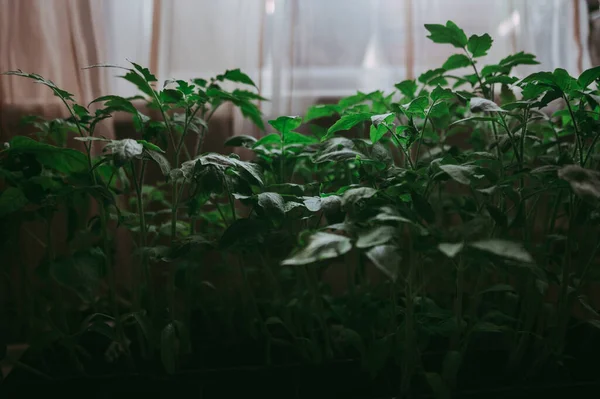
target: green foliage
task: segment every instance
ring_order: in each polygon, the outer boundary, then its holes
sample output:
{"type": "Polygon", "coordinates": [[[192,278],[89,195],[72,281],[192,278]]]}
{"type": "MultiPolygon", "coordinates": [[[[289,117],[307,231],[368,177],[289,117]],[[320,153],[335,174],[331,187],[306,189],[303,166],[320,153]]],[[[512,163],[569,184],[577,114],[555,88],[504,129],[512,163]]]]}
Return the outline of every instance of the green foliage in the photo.
{"type": "MultiPolygon", "coordinates": [[[[213,114],[228,101],[260,128],[265,127],[257,101],[264,101],[250,77],[236,68],[209,79],[169,80],[159,89],[154,74],[133,62],[122,77],[136,86],[142,95],[130,98],[107,95],[93,101],[101,107],[93,113],[47,79],[20,71],[8,73],[47,85],[66,104],[70,118],[51,121],[28,118],[37,138],[15,136],[0,154],[0,221],[5,252],[16,255],[25,234],[42,248],[43,258],[36,269],[40,287],[26,286],[32,309],[49,309],[27,316],[32,336],[78,336],[93,331],[111,341],[111,358],[130,357],[128,365],[138,364],[138,354],[172,375],[200,358],[207,365],[228,363],[227,353],[236,345],[258,345],[265,358],[245,359],[255,365],[273,365],[276,350],[307,364],[348,358],[357,359],[374,377],[392,365],[402,370],[399,383],[404,394],[418,376],[440,397],[452,396],[473,344],[490,339],[509,351],[508,372],[539,376],[546,367],[557,366],[568,356],[567,332],[575,301],[591,313],[583,319],[597,326],[597,313],[586,298],[585,287],[597,278],[600,207],[600,135],[598,66],[572,78],[564,68],[517,78],[512,71],[522,65],[536,65],[535,55],[519,52],[490,65],[478,65],[494,43],[488,34],[469,36],[449,20],[445,25],[426,25],[431,40],[461,49],[442,65],[385,91],[357,92],[333,104],[311,106],[304,116],[283,116],[269,121],[270,134],[230,136],[225,146],[246,148],[253,159],[201,151],[213,114]],[[130,115],[138,138],[113,140],[95,135],[95,124],[119,111],[130,115]],[[133,282],[117,282],[115,245],[127,231],[135,247],[129,264],[133,282]],[[423,359],[446,342],[445,354],[436,366],[423,359]],[[158,121],[139,112],[138,101],[157,111],[158,121]],[[60,222],[68,227],[66,242],[52,231],[60,222]],[[161,181],[150,183],[147,172],[151,167],[162,173],[161,181]],[[545,107],[552,102],[565,104],[551,116],[545,107]],[[556,302],[543,302],[550,288],[559,295],[556,302]],[[214,361],[210,347],[225,344],[214,361]],[[79,149],[66,146],[73,135],[79,149]]],[[[83,355],[74,350],[74,370],[83,355]]]]}

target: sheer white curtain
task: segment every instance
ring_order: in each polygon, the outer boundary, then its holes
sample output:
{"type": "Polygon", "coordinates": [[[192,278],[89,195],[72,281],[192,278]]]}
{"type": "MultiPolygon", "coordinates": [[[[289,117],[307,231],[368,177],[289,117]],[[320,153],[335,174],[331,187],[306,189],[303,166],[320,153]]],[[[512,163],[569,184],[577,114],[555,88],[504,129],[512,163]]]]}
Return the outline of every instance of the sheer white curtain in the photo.
{"type": "Polygon", "coordinates": [[[454,21],[469,34],[489,33],[494,39],[493,48],[482,62],[491,63],[517,51],[535,52],[542,65],[518,71],[523,74],[533,69],[550,70],[561,66],[576,75],[590,64],[587,48],[587,8],[584,0],[298,0],[156,0],[105,0],[111,16],[112,36],[111,62],[122,62],[126,55],[148,65],[152,26],[152,4],[158,4],[159,38],[156,53],[159,79],[176,78],[207,77],[231,68],[241,68],[257,82],[263,95],[272,101],[260,105],[268,117],[284,114],[300,114],[315,101],[347,95],[359,90],[390,89],[393,84],[439,66],[458,49],[430,42],[423,24],[454,21]]]}

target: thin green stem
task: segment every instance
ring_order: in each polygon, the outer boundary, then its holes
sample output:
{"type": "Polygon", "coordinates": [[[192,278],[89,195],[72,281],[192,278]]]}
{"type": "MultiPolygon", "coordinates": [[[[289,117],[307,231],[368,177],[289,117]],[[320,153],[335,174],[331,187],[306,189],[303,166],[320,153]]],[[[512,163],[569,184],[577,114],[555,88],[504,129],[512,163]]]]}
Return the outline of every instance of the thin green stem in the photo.
{"type": "Polygon", "coordinates": [[[565,101],[574,127],[575,133],[576,150],[577,150],[579,157],[579,163],[582,167],[584,164],[583,146],[581,135],[575,116],[570,103],[568,99],[564,93],[563,98],[565,101]]]}
{"type": "MultiPolygon", "coordinates": [[[[195,147],[194,156],[195,157],[199,155],[202,148],[206,132],[208,131],[208,128],[204,126],[202,126],[200,131],[198,135],[195,147]]],[[[219,107],[219,106],[212,108],[209,112],[207,117],[205,121],[207,127],[211,119],[214,114],[219,107]]],[[[201,115],[204,116],[204,113],[201,115]]]]}
{"type": "Polygon", "coordinates": [[[422,127],[419,137],[419,142],[418,140],[417,147],[415,157],[415,165],[418,164],[419,157],[420,153],[421,142],[423,141],[423,138],[427,123],[428,122],[431,110],[436,105],[437,101],[434,101],[430,108],[428,110],[425,117],[423,126],[422,127]]]}
{"type": "Polygon", "coordinates": [[[490,100],[493,100],[493,98],[489,98],[489,94],[490,94],[487,88],[483,83],[481,76],[476,66],[475,62],[469,53],[466,48],[462,47],[469,60],[477,78],[483,93],[486,98],[490,100]]]}
{"type": "Polygon", "coordinates": [[[395,139],[404,155],[406,160],[409,164],[412,170],[416,169],[415,168],[414,163],[413,165],[412,160],[408,153],[404,148],[402,144],[402,142],[397,135],[393,130],[388,127],[390,126],[385,125],[386,128],[395,139]]]}

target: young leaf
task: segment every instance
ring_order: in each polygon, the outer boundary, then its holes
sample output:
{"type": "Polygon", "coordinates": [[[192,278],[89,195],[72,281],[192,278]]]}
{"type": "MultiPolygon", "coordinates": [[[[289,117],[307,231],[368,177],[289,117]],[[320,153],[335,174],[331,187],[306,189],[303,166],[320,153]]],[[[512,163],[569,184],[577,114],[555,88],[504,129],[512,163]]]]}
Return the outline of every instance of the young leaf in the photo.
{"type": "Polygon", "coordinates": [[[372,261],[374,265],[394,282],[397,280],[401,257],[396,246],[390,245],[379,245],[373,247],[368,251],[366,252],[366,256],[372,261]]]}
{"type": "MultiPolygon", "coordinates": [[[[155,94],[155,91],[149,83],[144,77],[132,70],[128,70],[130,71],[120,77],[128,81],[136,86],[142,92],[152,98],[155,94]]],[[[153,81],[157,81],[156,80],[155,76],[153,81]]],[[[154,75],[149,75],[152,77],[154,75]]]]}
{"type": "Polygon", "coordinates": [[[424,96],[420,96],[413,100],[409,103],[403,106],[407,113],[416,114],[421,116],[425,114],[425,110],[429,105],[429,99],[424,96]]]}
{"type": "Polygon", "coordinates": [[[469,245],[474,248],[502,257],[526,263],[533,263],[534,261],[530,254],[523,248],[521,244],[515,242],[498,239],[489,239],[471,243],[469,245]]]}
{"type": "Polygon", "coordinates": [[[450,89],[442,88],[442,87],[438,85],[432,92],[430,97],[434,102],[438,101],[454,99],[455,97],[454,93],[450,89]]]}
{"type": "Polygon", "coordinates": [[[428,84],[446,72],[447,71],[443,68],[436,68],[438,69],[429,70],[423,73],[418,77],[418,81],[425,84],[428,84]]]}
{"type": "Polygon", "coordinates": [[[463,48],[469,43],[465,32],[461,29],[452,21],[447,21],[446,25],[434,24],[425,24],[425,28],[430,32],[429,39],[436,43],[447,43],[459,48],[463,48]]]}
{"type": "Polygon", "coordinates": [[[257,147],[271,144],[272,145],[280,145],[281,143],[281,136],[275,133],[273,133],[263,137],[257,141],[253,144],[252,148],[257,148],[257,147]]]}
{"type": "Polygon", "coordinates": [[[588,69],[581,74],[578,79],[578,82],[582,89],[586,89],[589,85],[595,81],[600,78],[600,66],[597,66],[592,68],[588,69]]]}
{"type": "Polygon", "coordinates": [[[380,125],[376,127],[376,126],[372,124],[370,128],[370,132],[369,136],[372,143],[375,144],[381,140],[388,132],[388,127],[384,124],[380,124],[380,125]]]}
{"type": "Polygon", "coordinates": [[[327,104],[325,105],[316,105],[309,107],[306,114],[304,118],[304,122],[306,123],[312,120],[327,117],[333,116],[339,113],[339,106],[336,104],[327,104]]]}
{"type": "Polygon", "coordinates": [[[417,83],[413,80],[405,80],[395,85],[396,88],[405,96],[411,99],[415,97],[415,94],[417,90],[417,83]]]}
{"type": "Polygon", "coordinates": [[[45,79],[41,76],[37,74],[29,74],[24,72],[20,70],[10,71],[1,73],[1,75],[11,75],[24,77],[29,78],[33,80],[37,83],[43,84],[51,89],[57,97],[61,98],[67,101],[74,101],[73,94],[70,93],[57,87],[55,83],[49,80],[45,79]]]}
{"type": "Polygon", "coordinates": [[[302,118],[299,116],[283,116],[271,121],[267,122],[272,126],[284,136],[288,133],[299,127],[302,123],[302,118]]]}
{"type": "Polygon", "coordinates": [[[239,69],[232,70],[228,70],[223,74],[216,78],[219,80],[227,80],[253,86],[258,88],[251,78],[239,69]]]}
{"type": "Polygon", "coordinates": [[[348,252],[352,249],[350,238],[334,234],[321,232],[317,232],[310,237],[310,240],[308,245],[293,255],[282,262],[282,265],[292,266],[305,265],[323,260],[335,258],[348,252]]]}
{"type": "Polygon", "coordinates": [[[485,34],[480,36],[476,35],[472,35],[468,40],[467,47],[472,56],[476,58],[487,55],[487,51],[491,48],[493,41],[489,34],[485,34]]]}
{"type": "Polygon", "coordinates": [[[441,67],[447,71],[461,68],[471,66],[471,61],[467,56],[463,54],[454,54],[449,57],[441,67]]]}
{"type": "Polygon", "coordinates": [[[291,131],[284,135],[285,144],[287,145],[296,144],[314,144],[318,142],[318,140],[314,137],[295,132],[291,131]]]}
{"type": "Polygon", "coordinates": [[[508,56],[500,61],[499,64],[501,66],[511,68],[515,66],[522,65],[536,65],[540,63],[535,59],[535,55],[521,52],[508,56]]]}
{"type": "Polygon", "coordinates": [[[153,151],[161,153],[165,153],[165,151],[163,150],[158,146],[145,140],[138,140],[136,141],[144,147],[142,148],[144,148],[150,151],[153,151]]]}
{"type": "Polygon", "coordinates": [[[355,114],[351,114],[343,116],[333,125],[329,128],[327,132],[327,136],[330,136],[339,131],[345,131],[350,129],[358,124],[362,122],[369,121],[373,114],[369,113],[359,113],[355,114]]]}

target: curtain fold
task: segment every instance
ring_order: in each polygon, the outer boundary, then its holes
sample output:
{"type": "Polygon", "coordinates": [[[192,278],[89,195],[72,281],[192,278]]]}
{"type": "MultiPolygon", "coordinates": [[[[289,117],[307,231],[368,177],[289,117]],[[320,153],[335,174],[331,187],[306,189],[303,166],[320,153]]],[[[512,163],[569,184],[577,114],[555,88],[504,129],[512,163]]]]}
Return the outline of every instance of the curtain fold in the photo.
{"type": "MultiPolygon", "coordinates": [[[[393,88],[393,84],[441,65],[448,56],[458,51],[450,46],[431,43],[422,24],[453,20],[469,34],[488,32],[495,39],[492,49],[481,63],[492,63],[516,51],[535,52],[542,65],[519,68],[516,72],[521,76],[538,69],[551,70],[560,66],[576,76],[591,65],[587,42],[589,32],[586,0],[218,0],[188,0],[166,1],[135,0],[0,0],[0,70],[20,68],[48,77],[86,102],[99,95],[111,92],[126,96],[133,95],[135,90],[129,83],[113,77],[114,73],[99,69],[82,71],[81,67],[98,62],[125,64],[128,58],[146,66],[150,64],[151,41],[155,43],[158,79],[210,77],[229,69],[241,68],[256,81],[262,94],[272,101],[260,103],[267,119],[282,115],[300,114],[314,102],[331,101],[359,90],[364,91],[393,88]],[[153,20],[157,38],[153,41],[153,20]],[[161,14],[153,19],[153,11],[161,14]]],[[[21,79],[0,77],[0,104],[5,126],[7,108],[23,110],[23,114],[63,115],[60,105],[50,92],[21,79]]],[[[258,133],[235,109],[220,113],[218,117],[231,118],[233,131],[223,135],[258,133]]]]}
{"type": "MultiPolygon", "coordinates": [[[[106,56],[104,15],[101,2],[91,0],[0,0],[0,71],[21,69],[25,72],[39,74],[53,81],[60,87],[74,94],[77,101],[86,104],[102,94],[107,94],[107,80],[106,71],[102,69],[82,70],[83,67],[105,61],[106,56]]],[[[18,121],[22,116],[34,114],[50,118],[65,117],[68,113],[60,101],[48,88],[26,79],[12,76],[0,76],[0,114],[2,127],[0,140],[5,141],[18,130],[18,121]]],[[[110,137],[113,133],[110,123],[104,123],[100,128],[103,135],[110,137]]]]}

